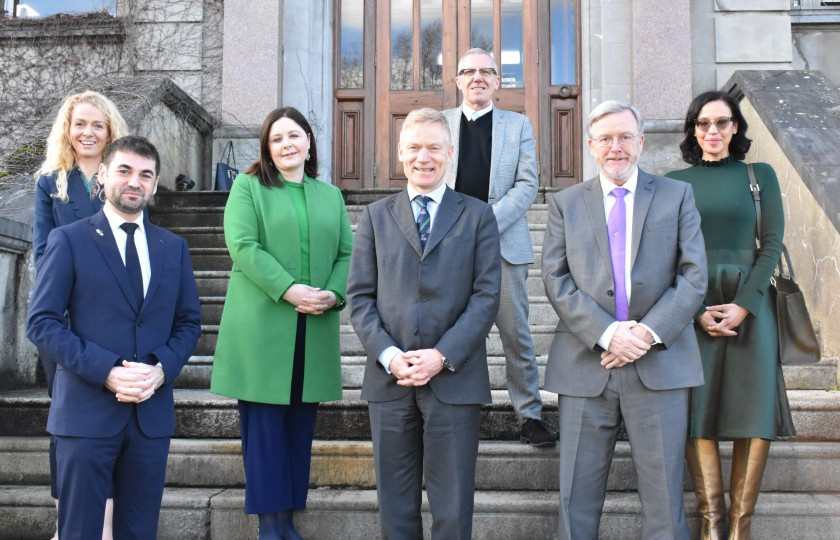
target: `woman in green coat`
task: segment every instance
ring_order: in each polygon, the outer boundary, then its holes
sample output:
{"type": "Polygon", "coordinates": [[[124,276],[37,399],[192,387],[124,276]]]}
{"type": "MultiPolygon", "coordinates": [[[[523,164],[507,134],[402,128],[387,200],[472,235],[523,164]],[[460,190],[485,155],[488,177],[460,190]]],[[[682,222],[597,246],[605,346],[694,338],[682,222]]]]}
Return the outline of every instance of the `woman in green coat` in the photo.
{"type": "Polygon", "coordinates": [[[767,164],[757,163],[753,165],[761,195],[761,247],[756,251],[756,214],[747,168],[743,161],[751,142],[746,136],[747,124],[734,97],[722,92],[706,92],[695,98],[689,107],[685,123],[685,138],[680,146],[684,160],[694,166],[667,175],[692,184],[707,251],[709,284],[705,302],[696,317],[695,328],[704,366],[705,385],[692,389],[690,427],[686,456],[698,501],[698,510],[702,518],[701,539],[724,538],[725,507],[718,440],[733,440],[730,490],[729,539],[747,539],[771,440],[779,436],[790,436],[794,434],[778,353],[778,338],[774,307],[769,289],[770,279],[781,253],[784,230],[784,219],[780,189],[774,170],[767,164]]]}
{"type": "Polygon", "coordinates": [[[235,180],[224,212],[225,239],[233,264],[216,347],[211,385],[212,392],[238,399],[246,480],[245,513],[259,515],[260,539],[299,539],[293,524],[293,511],[305,508],[309,478],[311,451],[317,403],[342,398],[339,334],[339,312],[345,305],[345,291],[352,244],[352,232],[342,195],[336,187],[317,180],[317,155],[314,135],[308,121],[293,107],[274,109],[263,122],[260,138],[260,158],[235,180]]]}

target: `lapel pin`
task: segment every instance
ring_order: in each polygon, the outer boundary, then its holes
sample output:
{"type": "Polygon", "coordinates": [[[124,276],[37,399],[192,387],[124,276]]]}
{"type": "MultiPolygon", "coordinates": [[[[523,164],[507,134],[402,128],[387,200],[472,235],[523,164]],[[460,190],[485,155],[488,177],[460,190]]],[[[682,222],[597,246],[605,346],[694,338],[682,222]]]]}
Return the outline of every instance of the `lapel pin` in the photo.
{"type": "Polygon", "coordinates": [[[102,230],[97,228],[96,231],[97,234],[102,237],[104,236],[104,234],[102,230]]]}

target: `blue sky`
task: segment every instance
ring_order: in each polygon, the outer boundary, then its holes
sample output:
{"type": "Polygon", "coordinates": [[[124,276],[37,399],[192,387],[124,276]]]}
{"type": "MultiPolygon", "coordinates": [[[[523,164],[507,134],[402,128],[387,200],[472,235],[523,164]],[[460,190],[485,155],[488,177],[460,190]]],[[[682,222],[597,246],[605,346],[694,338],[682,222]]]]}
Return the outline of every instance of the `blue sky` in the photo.
{"type": "MultiPolygon", "coordinates": [[[[114,12],[115,0],[20,0],[19,4],[26,4],[42,16],[46,16],[61,12],[66,13],[78,13],[90,11],[98,11],[106,8],[112,13],[114,12]]],[[[12,0],[4,0],[5,5],[7,10],[11,10],[12,0]]]]}

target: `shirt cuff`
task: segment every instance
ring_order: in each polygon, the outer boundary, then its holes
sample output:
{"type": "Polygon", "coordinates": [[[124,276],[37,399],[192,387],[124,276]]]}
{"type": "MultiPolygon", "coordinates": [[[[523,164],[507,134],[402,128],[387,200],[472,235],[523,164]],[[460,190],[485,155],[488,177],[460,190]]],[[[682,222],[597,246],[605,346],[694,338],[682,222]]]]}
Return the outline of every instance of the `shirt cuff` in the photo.
{"type": "Polygon", "coordinates": [[[404,352],[395,346],[388,346],[378,357],[378,361],[384,368],[388,374],[391,374],[389,367],[392,360],[397,354],[401,354],[404,352]]]}
{"type": "Polygon", "coordinates": [[[611,341],[614,334],[618,328],[619,322],[615,321],[616,322],[611,323],[598,339],[597,343],[600,347],[606,351],[609,350],[609,345],[611,341]]]}
{"type": "Polygon", "coordinates": [[[647,325],[643,323],[639,323],[639,325],[646,329],[651,335],[654,339],[654,344],[662,344],[662,341],[656,333],[647,325]]]}

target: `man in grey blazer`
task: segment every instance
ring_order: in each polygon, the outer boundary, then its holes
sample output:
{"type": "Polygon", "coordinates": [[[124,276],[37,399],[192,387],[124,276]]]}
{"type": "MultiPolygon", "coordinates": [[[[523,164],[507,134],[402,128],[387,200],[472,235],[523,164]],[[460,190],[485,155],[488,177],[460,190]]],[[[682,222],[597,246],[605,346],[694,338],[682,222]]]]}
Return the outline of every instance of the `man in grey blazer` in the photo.
{"type": "Polygon", "coordinates": [[[456,83],[463,96],[462,106],[444,111],[451,131],[454,148],[453,158],[446,171],[445,182],[450,188],[489,203],[493,208],[500,234],[502,281],[500,308],[495,322],[500,334],[505,356],[507,386],[513,407],[520,422],[520,441],[539,447],[554,447],[557,437],[542,423],[542,403],[539,387],[539,373],[528,318],[529,307],[527,285],[528,266],[535,261],[526,216],[526,212],[535,199],[538,187],[536,145],[529,119],[522,114],[493,108],[492,97],[500,82],[496,61],[484,50],[476,48],[466,52],[459,62],[456,83]]]}
{"type": "Polygon", "coordinates": [[[610,100],[593,109],[588,121],[589,149],[599,168],[600,176],[557,193],[550,200],[541,272],[547,296],[560,318],[549,354],[545,387],[559,394],[560,441],[559,458],[560,514],[559,539],[596,539],[605,496],[606,483],[620,422],[624,421],[630,441],[642,510],[642,539],[688,539],[683,503],[684,446],[687,429],[689,387],[703,384],[703,373],[692,320],[704,297],[707,281],[704,243],[690,185],[643,172],[636,165],[644,143],[642,119],[634,107],[610,100]]]}
{"type": "Polygon", "coordinates": [[[406,190],[366,206],[357,228],[347,291],[352,324],[368,355],[361,398],[368,400],[383,539],[422,539],[421,492],[424,475],[432,519],[432,539],[469,539],[471,535],[475,473],[481,404],[491,402],[485,340],[498,310],[500,285],[499,234],[491,206],[453,191],[443,183],[444,170],[452,155],[449,131],[442,114],[429,108],[410,112],[403,125],[397,150],[408,181],[406,190]]]}

